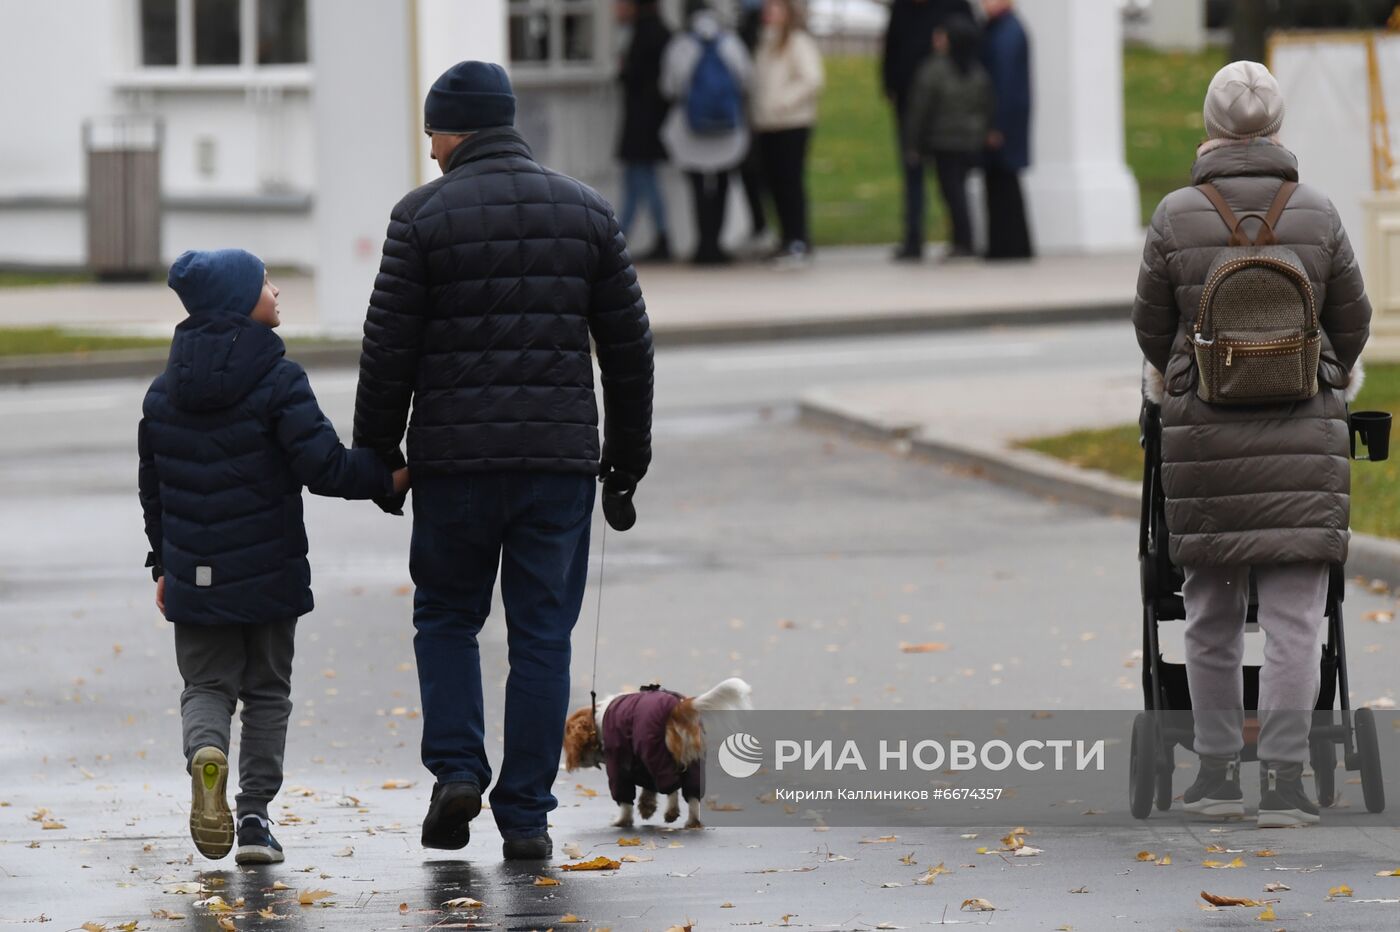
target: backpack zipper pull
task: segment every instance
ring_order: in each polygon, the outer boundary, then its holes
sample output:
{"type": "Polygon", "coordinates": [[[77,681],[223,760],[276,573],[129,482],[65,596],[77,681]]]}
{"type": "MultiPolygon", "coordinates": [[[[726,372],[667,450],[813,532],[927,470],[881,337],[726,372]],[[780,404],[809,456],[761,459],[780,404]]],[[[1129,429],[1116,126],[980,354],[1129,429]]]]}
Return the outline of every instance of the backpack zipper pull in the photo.
{"type": "Polygon", "coordinates": [[[1230,367],[1232,364],[1233,346],[1227,346],[1227,350],[1225,363],[1226,367],[1230,367]]]}

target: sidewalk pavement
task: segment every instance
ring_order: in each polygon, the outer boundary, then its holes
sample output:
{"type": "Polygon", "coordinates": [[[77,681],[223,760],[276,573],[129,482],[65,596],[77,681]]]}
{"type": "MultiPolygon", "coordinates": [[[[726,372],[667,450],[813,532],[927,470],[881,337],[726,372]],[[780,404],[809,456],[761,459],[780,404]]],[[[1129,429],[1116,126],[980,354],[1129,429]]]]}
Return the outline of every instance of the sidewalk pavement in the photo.
{"type": "MultiPolygon", "coordinates": [[[[640,266],[639,275],[658,342],[717,342],[821,335],[860,334],[1003,323],[1024,319],[1041,323],[1120,316],[1131,303],[1138,262],[1136,254],[1049,257],[1025,263],[927,262],[918,265],[894,264],[883,246],[823,250],[808,269],[786,272],[759,263],[704,270],[684,264],[640,266]]],[[[133,284],[81,284],[0,289],[0,326],[54,326],[164,335],[185,313],[163,282],[133,284]]],[[[288,334],[327,333],[331,325],[317,306],[314,278],[292,275],[277,277],[288,334]]],[[[350,315],[358,323],[331,335],[357,336],[363,308],[350,315]]],[[[367,281],[363,290],[367,302],[372,283],[367,281]]]]}
{"type": "MultiPolygon", "coordinates": [[[[1136,517],[1140,511],[1141,483],[1068,464],[1060,459],[1019,447],[1017,442],[1079,430],[1112,427],[1134,422],[1141,405],[1140,361],[1127,339],[1124,351],[1092,366],[1065,367],[1048,377],[1043,371],[1020,377],[1002,372],[979,377],[959,376],[954,397],[946,379],[857,384],[809,391],[799,402],[802,422],[880,441],[895,442],[896,449],[978,473],[986,478],[1034,493],[1117,515],[1136,517]]],[[[1400,542],[1353,532],[1347,572],[1400,586],[1400,542]]]]}

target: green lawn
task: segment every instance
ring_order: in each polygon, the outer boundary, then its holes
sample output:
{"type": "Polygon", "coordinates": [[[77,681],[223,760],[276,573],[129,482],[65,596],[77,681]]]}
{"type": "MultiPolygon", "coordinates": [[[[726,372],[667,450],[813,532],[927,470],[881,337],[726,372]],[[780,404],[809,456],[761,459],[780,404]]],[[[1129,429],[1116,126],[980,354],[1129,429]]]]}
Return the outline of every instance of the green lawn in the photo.
{"type": "Polygon", "coordinates": [[[22,287],[42,285],[85,283],[92,281],[92,274],[82,271],[55,272],[10,270],[0,269],[0,287],[22,287]]]}
{"type": "MultiPolygon", "coordinates": [[[[892,110],[880,91],[878,58],[859,56],[831,56],[826,59],[827,79],[812,147],[809,181],[814,241],[819,244],[893,243],[901,236],[901,188],[895,148],[892,110]]],[[[1187,183],[1195,149],[1204,136],[1200,105],[1211,76],[1225,61],[1224,49],[1213,49],[1197,54],[1165,53],[1130,46],[1124,53],[1125,131],[1128,164],[1139,180],[1143,223],[1147,223],[1158,201],[1168,192],[1187,183]]],[[[934,181],[930,174],[927,229],[930,240],[943,240],[946,227],[934,181]]]]}
{"type": "Polygon", "coordinates": [[[15,328],[0,328],[0,357],[41,354],[78,354],[106,350],[144,348],[169,346],[169,339],[132,336],[94,335],[55,328],[39,328],[19,327],[15,328]]]}
{"type": "MultiPolygon", "coordinates": [[[[902,188],[895,147],[893,111],[880,90],[879,59],[865,56],[830,56],[825,59],[826,81],[813,140],[808,177],[813,242],[821,245],[898,242],[902,235],[902,188]]],[[[933,194],[936,187],[929,175],[930,206],[927,228],[930,240],[943,240],[945,231],[941,208],[933,194]]]]}
{"type": "MultiPolygon", "coordinates": [[[[1143,465],[1137,424],[1111,428],[1078,432],[1026,441],[1021,446],[1057,457],[1079,466],[1101,470],[1134,481],[1141,482],[1143,465]]],[[[1356,462],[1352,472],[1352,526],[1356,530],[1388,537],[1400,537],[1400,456],[1380,463],[1356,462]]],[[[1375,364],[1367,367],[1365,386],[1352,408],[1400,412],[1400,364],[1375,364]]]]}
{"type": "Polygon", "coordinates": [[[1198,54],[1166,53],[1138,47],[1127,47],[1124,52],[1125,126],[1127,160],[1139,183],[1143,224],[1147,223],[1161,198],[1171,191],[1188,183],[1195,150],[1205,136],[1202,113],[1203,96],[1213,74],[1227,62],[1224,48],[1208,49],[1198,54]]]}

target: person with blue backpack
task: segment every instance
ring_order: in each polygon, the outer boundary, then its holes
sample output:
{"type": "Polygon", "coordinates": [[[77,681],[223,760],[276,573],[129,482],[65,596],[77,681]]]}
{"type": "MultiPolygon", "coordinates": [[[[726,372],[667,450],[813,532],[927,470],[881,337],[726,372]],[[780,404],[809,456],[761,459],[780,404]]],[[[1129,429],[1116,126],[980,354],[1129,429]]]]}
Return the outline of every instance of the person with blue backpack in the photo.
{"type": "Polygon", "coordinates": [[[720,244],[729,186],[729,174],[742,163],[749,149],[750,135],[745,112],[745,96],[752,69],[751,58],[739,36],[724,26],[707,0],[691,0],[687,5],[687,28],[672,39],[663,60],[660,82],[662,94],[674,102],[661,134],[673,162],[686,173],[692,191],[698,241],[693,261],[703,265],[724,264],[731,260],[720,244]]]}

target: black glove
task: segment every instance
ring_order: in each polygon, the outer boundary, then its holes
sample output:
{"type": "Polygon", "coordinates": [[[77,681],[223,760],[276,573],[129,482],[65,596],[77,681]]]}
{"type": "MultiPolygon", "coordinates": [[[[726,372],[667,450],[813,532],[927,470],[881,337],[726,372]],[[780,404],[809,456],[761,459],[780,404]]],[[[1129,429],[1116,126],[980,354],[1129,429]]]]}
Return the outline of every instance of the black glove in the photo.
{"type": "Polygon", "coordinates": [[[390,496],[371,499],[381,510],[390,515],[402,516],[404,513],[404,507],[408,493],[406,492],[390,496]]]}
{"type": "Polygon", "coordinates": [[[636,512],[633,499],[637,484],[636,476],[605,462],[600,466],[600,480],[603,484],[602,505],[604,516],[609,526],[620,532],[628,531],[636,522],[636,512]]]}

